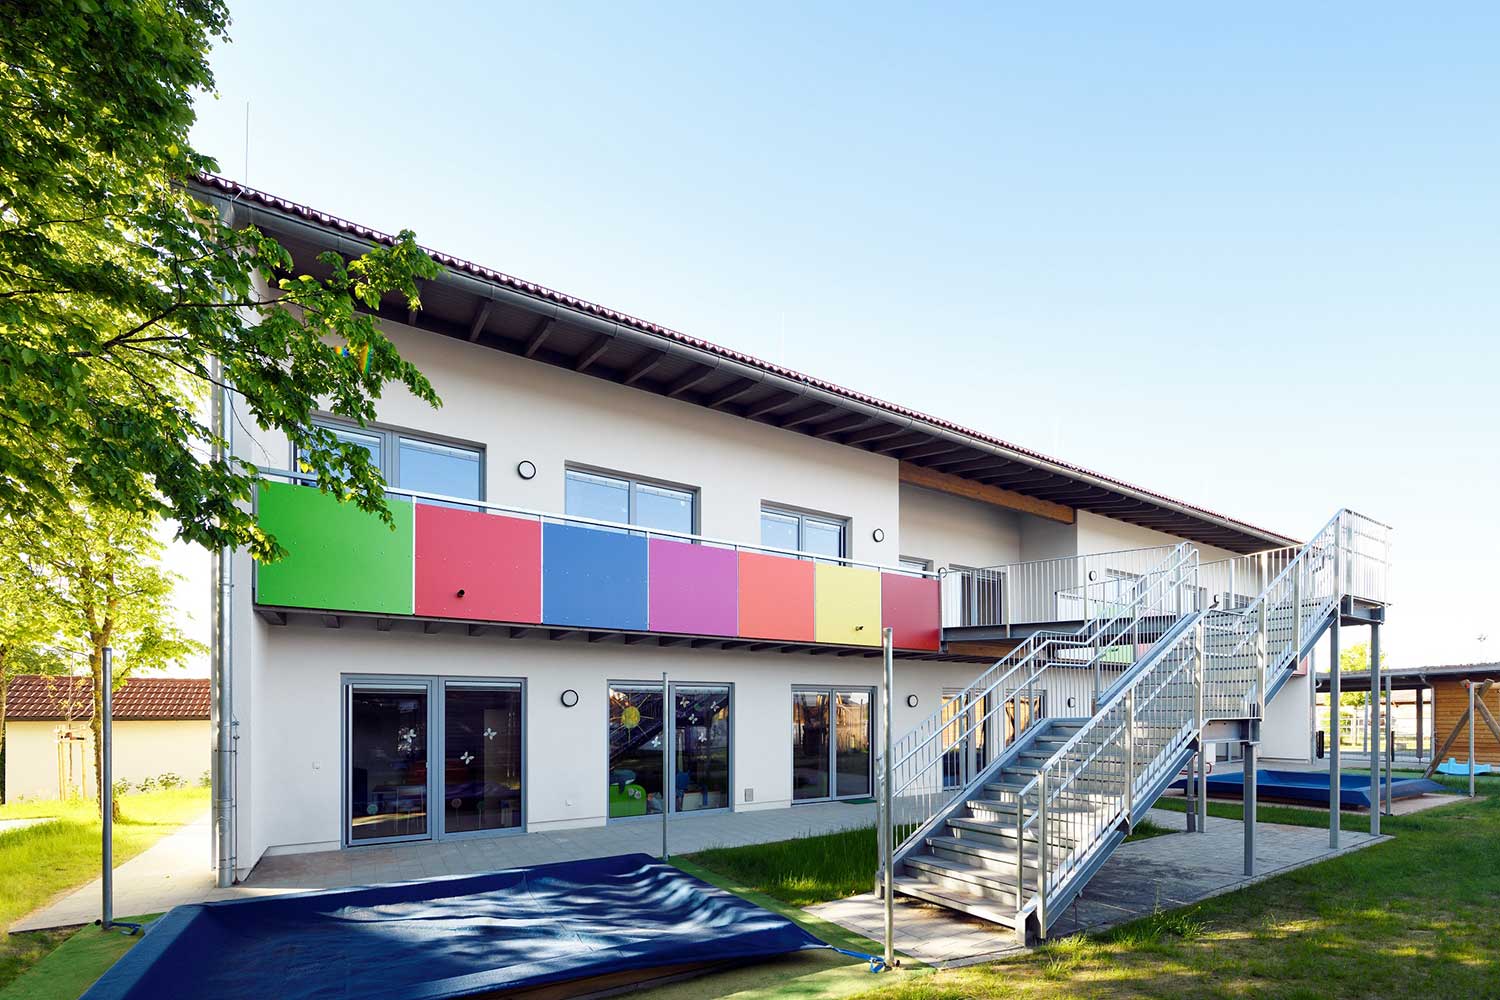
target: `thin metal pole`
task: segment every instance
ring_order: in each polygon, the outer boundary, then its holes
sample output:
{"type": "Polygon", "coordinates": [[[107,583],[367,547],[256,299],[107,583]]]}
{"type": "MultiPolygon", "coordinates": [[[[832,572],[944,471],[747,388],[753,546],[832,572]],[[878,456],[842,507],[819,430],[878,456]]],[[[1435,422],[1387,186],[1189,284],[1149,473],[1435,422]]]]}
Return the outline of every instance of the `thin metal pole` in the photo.
{"type": "Polygon", "coordinates": [[[1387,816],[1393,815],[1392,792],[1394,757],[1393,728],[1393,679],[1388,673],[1386,677],[1385,708],[1385,730],[1384,739],[1385,753],[1384,757],[1385,767],[1385,812],[1387,816]]]}
{"type": "Polygon", "coordinates": [[[1475,770],[1475,741],[1476,719],[1475,688],[1474,680],[1464,681],[1468,689],[1468,757],[1469,797],[1474,797],[1476,793],[1475,770]]]}
{"type": "MultiPolygon", "coordinates": [[[[893,750],[892,725],[892,698],[894,683],[894,630],[890,626],[882,629],[883,674],[881,699],[883,768],[882,801],[883,823],[890,827],[892,814],[893,750]]],[[[893,828],[887,832],[883,840],[884,959],[886,969],[894,968],[893,828]]]]}
{"type": "Polygon", "coordinates": [[[1382,686],[1380,664],[1380,626],[1372,623],[1370,627],[1370,676],[1371,680],[1369,712],[1370,748],[1370,834],[1377,837],[1380,833],[1380,817],[1383,794],[1381,777],[1383,768],[1383,757],[1381,751],[1381,705],[1382,686]]]}
{"type": "Polygon", "coordinates": [[[668,672],[664,670],[662,674],[662,740],[663,744],[662,759],[663,769],[662,792],[662,844],[661,859],[665,861],[669,860],[669,819],[672,805],[673,779],[671,767],[671,722],[675,712],[670,695],[668,672]]]}
{"type": "Polygon", "coordinates": [[[1257,743],[1251,739],[1242,744],[1244,792],[1243,796],[1244,808],[1243,822],[1244,830],[1244,875],[1251,876],[1255,875],[1255,846],[1258,804],[1258,790],[1256,756],[1257,743]]]}
{"type": "Polygon", "coordinates": [[[104,839],[101,844],[104,869],[99,880],[104,889],[99,926],[108,931],[114,924],[114,764],[111,741],[111,724],[115,719],[110,697],[114,679],[114,650],[105,645],[104,654],[104,680],[102,684],[104,701],[101,734],[102,744],[99,748],[99,760],[101,767],[99,786],[99,813],[104,821],[104,839]]]}
{"type": "Polygon", "coordinates": [[[1329,777],[1330,797],[1330,817],[1329,840],[1330,848],[1338,850],[1340,837],[1340,814],[1341,794],[1340,711],[1341,689],[1339,635],[1340,625],[1340,610],[1336,605],[1330,632],[1330,763],[1329,777]]]}
{"type": "Polygon", "coordinates": [[[1206,629],[1201,617],[1195,628],[1194,651],[1198,669],[1198,680],[1195,698],[1195,720],[1199,741],[1196,806],[1197,817],[1196,832],[1206,833],[1209,759],[1207,755],[1207,745],[1204,740],[1206,684],[1207,676],[1206,645],[1206,629]]]}

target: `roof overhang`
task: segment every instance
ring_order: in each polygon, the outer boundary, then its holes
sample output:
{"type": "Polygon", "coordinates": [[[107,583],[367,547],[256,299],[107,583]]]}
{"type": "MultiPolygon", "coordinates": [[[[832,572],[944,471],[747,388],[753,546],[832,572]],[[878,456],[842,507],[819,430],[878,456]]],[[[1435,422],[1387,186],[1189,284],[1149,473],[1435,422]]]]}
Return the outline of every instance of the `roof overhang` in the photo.
{"type": "MultiPolygon", "coordinates": [[[[441,253],[428,250],[445,271],[421,289],[422,309],[414,313],[394,298],[381,305],[379,316],[437,335],[454,338],[769,425],[897,459],[911,482],[937,475],[954,477],[1038,502],[1053,511],[1083,510],[1242,554],[1297,543],[1294,539],[1082,469],[976,432],[441,253]]],[[[292,255],[298,269],[319,274],[316,255],[331,249],[351,258],[392,237],[215,176],[194,183],[194,191],[217,206],[232,226],[254,225],[276,238],[292,255]]]]}

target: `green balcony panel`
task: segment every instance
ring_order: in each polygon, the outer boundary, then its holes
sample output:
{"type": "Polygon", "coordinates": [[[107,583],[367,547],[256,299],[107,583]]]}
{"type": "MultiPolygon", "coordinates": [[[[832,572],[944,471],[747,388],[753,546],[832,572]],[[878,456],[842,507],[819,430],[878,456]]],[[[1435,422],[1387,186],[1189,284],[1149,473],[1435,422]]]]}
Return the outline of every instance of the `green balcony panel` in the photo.
{"type": "Polygon", "coordinates": [[[256,601],[262,605],[341,611],[412,615],[413,611],[413,579],[414,523],[412,503],[388,498],[388,506],[394,519],[394,530],[375,515],[359,510],[353,503],[341,504],[314,488],[278,483],[264,483],[259,486],[258,513],[260,526],[275,537],[288,554],[280,562],[257,566],[256,601]]]}

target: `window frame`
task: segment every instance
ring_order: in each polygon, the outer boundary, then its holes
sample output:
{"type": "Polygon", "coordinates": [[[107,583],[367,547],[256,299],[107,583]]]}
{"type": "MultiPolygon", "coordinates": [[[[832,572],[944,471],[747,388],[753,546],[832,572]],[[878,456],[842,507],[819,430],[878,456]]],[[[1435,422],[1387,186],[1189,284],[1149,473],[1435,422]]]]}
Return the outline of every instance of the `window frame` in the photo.
{"type": "Polygon", "coordinates": [[[931,559],[902,555],[898,559],[898,570],[906,573],[927,575],[934,573],[934,561],[931,559]]]}
{"type": "MultiPolygon", "coordinates": [[[[664,769],[662,794],[672,820],[694,816],[733,813],[739,810],[736,798],[737,728],[737,684],[731,681],[680,680],[669,678],[663,695],[663,715],[666,722],[663,737],[668,753],[675,755],[676,705],[673,693],[677,687],[723,687],[728,689],[729,736],[728,785],[727,804],[722,807],[681,811],[675,808],[676,794],[675,768],[664,769]]],[[[638,816],[610,816],[607,795],[611,761],[608,735],[611,719],[610,692],[617,689],[638,688],[663,691],[662,679],[637,680],[610,678],[604,681],[603,722],[605,735],[603,757],[606,799],[604,810],[605,825],[639,823],[645,821],[661,823],[663,814],[646,814],[638,816]]]]}
{"type": "Polygon", "coordinates": [[[681,534],[700,535],[701,515],[701,491],[699,487],[657,478],[641,476],[578,463],[564,463],[564,484],[563,511],[564,517],[586,517],[569,512],[567,508],[567,486],[569,474],[576,473],[612,479],[627,483],[627,520],[624,525],[646,532],[676,532],[677,529],[660,528],[636,523],[638,504],[638,490],[640,486],[654,487],[686,493],[691,497],[691,523],[688,532],[677,532],[681,534]]]}
{"type": "MultiPolygon", "coordinates": [[[[323,429],[364,434],[381,439],[380,471],[389,490],[415,489],[400,484],[400,446],[403,439],[419,443],[474,451],[478,457],[478,496],[471,502],[484,503],[487,499],[487,483],[488,459],[486,446],[482,443],[435,433],[426,432],[375,422],[364,425],[343,418],[317,412],[312,419],[312,425],[323,429]]],[[[300,472],[299,451],[295,443],[291,443],[291,469],[300,472]]],[[[455,498],[456,504],[468,498],[455,498]]],[[[423,498],[411,498],[420,502],[423,498]]]]}
{"type": "MultiPolygon", "coordinates": [[[[759,506],[758,522],[767,513],[797,519],[797,544],[794,551],[812,560],[852,560],[852,517],[822,513],[779,504],[763,500],[759,506]],[[806,527],[808,519],[840,527],[840,553],[836,556],[807,551],[806,546],[806,527]]],[[[765,548],[763,532],[759,543],[765,548]]]]}

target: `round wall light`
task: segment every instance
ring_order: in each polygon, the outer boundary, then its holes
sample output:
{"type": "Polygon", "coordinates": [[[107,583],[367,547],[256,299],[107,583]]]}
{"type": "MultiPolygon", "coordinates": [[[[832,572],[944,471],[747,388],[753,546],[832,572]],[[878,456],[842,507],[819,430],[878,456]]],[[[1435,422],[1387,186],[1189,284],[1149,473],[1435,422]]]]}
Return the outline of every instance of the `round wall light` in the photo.
{"type": "Polygon", "coordinates": [[[906,701],[909,708],[916,708],[919,703],[919,699],[917,695],[913,694],[908,694],[906,701]]]}
{"type": "Polygon", "coordinates": [[[560,700],[562,705],[567,708],[571,708],[577,705],[580,697],[575,689],[566,689],[561,693],[560,700]]]}
{"type": "Polygon", "coordinates": [[[536,476],[537,470],[535,464],[528,460],[522,460],[516,467],[517,474],[524,480],[531,480],[536,476]]]}
{"type": "Polygon", "coordinates": [[[883,529],[877,528],[872,532],[872,539],[877,543],[885,541],[885,534],[883,529]]]}
{"type": "Polygon", "coordinates": [[[1066,704],[1069,709],[1076,707],[1076,698],[1071,696],[1067,698],[1066,704]]]}

